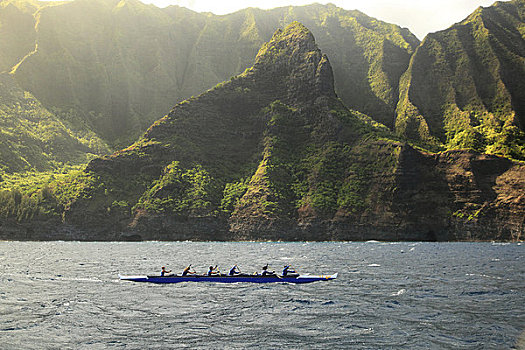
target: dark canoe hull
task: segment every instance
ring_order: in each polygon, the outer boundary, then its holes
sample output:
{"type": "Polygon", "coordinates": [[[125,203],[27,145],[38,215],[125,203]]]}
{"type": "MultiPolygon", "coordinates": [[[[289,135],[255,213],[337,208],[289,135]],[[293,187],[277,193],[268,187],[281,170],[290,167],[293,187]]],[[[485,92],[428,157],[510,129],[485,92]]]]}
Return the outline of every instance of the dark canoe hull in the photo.
{"type": "Polygon", "coordinates": [[[230,283],[248,282],[251,283],[309,283],[319,281],[325,281],[337,278],[337,273],[333,275],[312,275],[286,276],[285,277],[276,275],[272,276],[248,275],[224,276],[204,276],[200,275],[194,276],[167,276],[163,277],[157,276],[123,276],[119,275],[119,279],[136,282],[144,282],[160,284],[169,283],[192,282],[207,282],[230,283]]]}

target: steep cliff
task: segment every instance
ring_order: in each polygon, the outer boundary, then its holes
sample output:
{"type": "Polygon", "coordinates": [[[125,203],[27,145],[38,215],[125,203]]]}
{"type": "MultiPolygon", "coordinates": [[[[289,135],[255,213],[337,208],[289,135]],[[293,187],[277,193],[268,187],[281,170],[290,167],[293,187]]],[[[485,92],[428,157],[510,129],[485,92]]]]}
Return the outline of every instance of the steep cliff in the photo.
{"type": "Polygon", "coordinates": [[[47,185],[46,196],[38,195],[52,214],[38,213],[36,220],[14,222],[10,215],[0,231],[4,237],[114,240],[118,239],[283,240],[517,240],[522,238],[525,228],[525,166],[504,158],[461,151],[432,154],[419,151],[396,139],[388,129],[362,114],[347,109],[335,95],[331,64],[318,48],[311,33],[302,24],[296,22],[279,31],[259,51],[253,67],[197,97],[177,104],[169,114],[152,125],[136,143],[110,156],[93,160],[83,173],[47,185]]]}
{"type": "Polygon", "coordinates": [[[0,0],[0,73],[10,71],[12,67],[19,63],[26,55],[33,51],[35,47],[36,33],[35,29],[36,19],[34,15],[41,6],[38,2],[29,0],[22,1],[10,0],[0,0]]]}
{"type": "Polygon", "coordinates": [[[271,10],[247,9],[223,16],[198,13],[175,6],[162,9],[134,0],[77,0],[69,2],[41,2],[31,8],[29,0],[17,1],[28,9],[15,11],[14,4],[0,9],[0,18],[11,18],[0,26],[7,36],[0,36],[0,64],[4,52],[13,53],[5,59],[5,69],[13,70],[13,74],[23,89],[30,92],[48,108],[71,109],[83,117],[96,133],[112,145],[126,145],[135,140],[153,122],[164,115],[177,103],[200,93],[252,66],[254,57],[262,44],[270,39],[274,30],[295,20],[305,24],[316,36],[320,46],[331,59],[336,78],[336,89],[346,106],[362,112],[389,126],[393,126],[395,106],[397,102],[399,77],[407,68],[410,56],[419,42],[408,30],[369,17],[358,11],[347,11],[331,5],[314,5],[302,7],[284,7],[271,10]]]}
{"type": "Polygon", "coordinates": [[[466,19],[446,30],[428,35],[412,57],[409,68],[400,81],[400,94],[395,125],[396,131],[427,146],[443,145],[450,149],[465,148],[525,160],[525,30],[525,1],[514,0],[507,2],[497,2],[492,7],[478,9],[466,19]]]}
{"type": "MultiPolygon", "coordinates": [[[[252,67],[200,95],[178,103],[166,116],[152,124],[136,142],[114,154],[92,160],[84,171],[36,176],[31,185],[6,186],[7,180],[0,181],[0,239],[69,239],[92,240],[160,239],[171,240],[492,240],[521,240],[525,231],[525,165],[510,159],[471,151],[476,149],[519,157],[521,124],[514,97],[521,81],[500,79],[507,89],[499,113],[490,99],[478,103],[471,91],[482,91],[483,85],[462,86],[461,82],[480,77],[488,71],[502,74],[504,67],[496,71],[485,59],[472,76],[462,72],[466,80],[438,74],[447,64],[474,67],[474,59],[447,57],[443,67],[429,72],[431,81],[427,87],[417,72],[427,62],[421,59],[429,38],[418,48],[403,79],[396,123],[398,133],[412,137],[428,147],[471,148],[434,154],[414,148],[363,112],[385,107],[373,102],[366,108],[358,104],[377,100],[365,98],[357,103],[362,112],[347,108],[336,94],[332,64],[315,43],[314,35],[303,25],[295,21],[260,46],[252,67]],[[434,134],[434,123],[418,110],[413,98],[423,91],[436,89],[435,101],[442,97],[440,88],[453,90],[458,101],[468,94],[471,101],[460,114],[444,114],[443,132],[434,134]],[[482,134],[471,139],[469,132],[482,134]],[[469,112],[469,123],[462,119],[469,112]]],[[[126,91],[152,71],[134,72],[149,66],[162,67],[164,45],[144,39],[142,51],[157,52],[155,60],[136,63],[128,49],[137,47],[125,33],[116,33],[123,45],[116,57],[104,35],[121,26],[112,22],[118,13],[124,22],[154,17],[156,22],[171,26],[180,8],[170,7],[158,18],[159,9],[131,0],[78,0],[55,6],[38,7],[38,50],[25,57],[9,74],[0,75],[0,102],[2,157],[14,159],[3,167],[53,167],[73,157],[81,158],[106,147],[90,130],[107,129],[106,137],[145,120],[130,112],[129,105],[145,107],[140,93],[135,91],[122,100],[110,93],[108,100],[119,114],[108,120],[94,110],[86,120],[77,107],[98,100],[97,94],[119,86],[126,91]],[[49,108],[30,93],[20,88],[13,79],[33,87],[46,82],[62,88],[49,69],[40,77],[31,78],[32,60],[44,65],[60,62],[62,56],[72,58],[58,76],[68,87],[61,98],[74,104],[67,114],[62,108],[49,108]],[[67,78],[79,59],[85,59],[84,77],[78,81],[67,78]],[[112,79],[114,73],[104,57],[114,59],[115,69],[131,69],[112,79]],[[100,84],[96,74],[102,66],[108,85],[100,84]],[[71,21],[52,25],[59,17],[74,14],[71,21]],[[88,42],[97,35],[107,44],[100,46],[88,42]],[[85,81],[90,95],[76,89],[85,81]],[[83,28],[82,10],[86,11],[87,28],[83,28]],[[53,152],[58,150],[68,157],[58,159],[53,152]],[[38,153],[47,157],[42,165],[38,153]]],[[[331,6],[313,6],[286,9],[291,16],[304,12],[310,15],[323,13],[320,26],[334,30],[339,24],[347,35],[357,35],[363,40],[348,53],[356,51],[368,36],[374,37],[365,54],[368,63],[348,75],[359,88],[352,99],[381,91],[395,91],[395,85],[381,85],[403,71],[401,62],[390,74],[383,70],[386,58],[376,46],[373,32],[383,38],[380,47],[388,47],[393,42],[408,53],[411,49],[396,30],[355,12],[352,18],[337,17],[346,12],[331,6]],[[367,83],[350,74],[367,70],[367,83]]],[[[245,30],[241,31],[251,44],[241,48],[232,44],[213,53],[192,57],[197,66],[184,68],[189,77],[212,72],[228,73],[260,39],[265,26],[255,18],[271,12],[249,9],[231,15],[245,30]],[[208,57],[228,57],[233,51],[239,60],[222,65],[208,57]]],[[[239,33],[227,15],[218,23],[187,10],[178,25],[192,35],[196,33],[185,21],[204,26],[197,39],[202,50],[217,39],[212,33],[239,33]]],[[[522,16],[507,9],[521,3],[514,1],[493,7],[508,6],[504,17],[520,31],[520,26],[508,19],[522,16]]],[[[158,87],[174,86],[169,73],[159,70],[158,87]]],[[[518,58],[511,65],[519,78],[522,61],[518,58]]],[[[153,26],[150,39],[161,34],[153,26]]],[[[161,99],[163,95],[156,88],[150,91],[161,99]]],[[[471,26],[468,21],[450,29],[471,26]]],[[[337,50],[332,52],[337,61],[342,58],[337,50]]],[[[461,49],[446,50],[463,55],[461,49]]],[[[53,98],[60,95],[42,90],[53,98]]],[[[516,35],[515,49],[521,45],[516,35]]],[[[174,91],[162,90],[166,97],[174,91]]],[[[447,37],[442,46],[452,43],[447,37]]]]}

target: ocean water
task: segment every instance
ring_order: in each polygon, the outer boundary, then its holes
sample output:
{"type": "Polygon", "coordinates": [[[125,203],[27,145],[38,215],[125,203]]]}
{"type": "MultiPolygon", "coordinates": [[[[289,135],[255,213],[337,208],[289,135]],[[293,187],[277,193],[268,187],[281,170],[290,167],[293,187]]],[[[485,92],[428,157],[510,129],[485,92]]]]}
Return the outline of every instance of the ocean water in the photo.
{"type": "Polygon", "coordinates": [[[201,243],[179,242],[99,243],[71,242],[0,242],[0,349],[335,349],[525,349],[525,244],[467,243],[389,243],[371,242],[353,243],[201,243]],[[203,273],[210,264],[218,264],[225,270],[237,263],[242,271],[251,273],[267,263],[275,270],[291,263],[299,272],[317,274],[340,273],[337,280],[302,285],[288,284],[251,284],[187,283],[160,285],[119,281],[117,274],[154,274],[164,265],[178,272],[189,262],[203,273]]]}

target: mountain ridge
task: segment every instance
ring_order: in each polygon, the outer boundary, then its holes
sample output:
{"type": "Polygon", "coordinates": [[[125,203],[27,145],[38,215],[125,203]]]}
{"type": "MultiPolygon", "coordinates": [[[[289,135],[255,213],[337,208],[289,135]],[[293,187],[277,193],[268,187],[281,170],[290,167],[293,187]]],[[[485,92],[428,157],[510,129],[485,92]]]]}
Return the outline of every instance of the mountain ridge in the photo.
{"type": "Polygon", "coordinates": [[[95,240],[356,240],[520,240],[523,236],[525,205],[525,167],[505,158],[462,151],[431,154],[417,150],[395,137],[388,129],[372,123],[360,113],[347,109],[335,93],[330,62],[315,43],[313,35],[304,25],[294,22],[283,30],[276,31],[269,42],[261,46],[253,67],[198,96],[177,104],[168,115],[154,123],[138,141],[112,155],[92,160],[86,170],[47,184],[25,200],[41,211],[22,210],[24,199],[17,205],[10,193],[0,192],[0,208],[7,208],[0,232],[4,237],[95,240]]]}
{"type": "Polygon", "coordinates": [[[313,30],[336,66],[337,89],[345,102],[352,108],[373,116],[387,125],[393,123],[393,113],[397,97],[397,80],[408,64],[409,54],[419,42],[414,36],[398,27],[368,17],[360,12],[343,10],[333,6],[314,5],[303,7],[284,7],[267,11],[254,9],[240,11],[225,16],[205,15],[180,8],[161,9],[136,2],[132,4],[114,1],[82,1],[78,0],[57,6],[47,6],[40,10],[40,20],[37,26],[38,51],[19,66],[13,74],[23,89],[29,91],[46,105],[66,109],[75,108],[95,125],[95,131],[111,143],[126,143],[127,137],[136,136],[136,130],[145,130],[148,125],[166,113],[177,102],[201,92],[249,67],[261,44],[269,39],[276,28],[297,19],[313,30]],[[352,54],[348,49],[341,49],[344,40],[358,51],[371,51],[366,57],[352,54]],[[125,8],[135,9],[141,13],[138,22],[131,11],[121,11],[125,8]],[[129,59],[130,54],[137,57],[138,62],[129,59]],[[155,53],[147,57],[144,52],[155,53]]]}
{"type": "Polygon", "coordinates": [[[499,154],[517,159],[525,159],[524,108],[523,103],[525,99],[523,82],[525,78],[525,32],[519,32],[525,20],[525,6],[523,1],[516,0],[508,2],[499,2],[489,8],[479,8],[465,20],[445,30],[428,35],[411,58],[411,62],[400,83],[401,89],[397,112],[395,129],[400,134],[428,145],[443,145],[448,149],[469,148],[482,152],[499,154]]]}
{"type": "MultiPolygon", "coordinates": [[[[64,174],[44,174],[12,185],[15,174],[0,180],[0,237],[22,239],[130,240],[371,240],[521,240],[525,229],[525,169],[522,163],[475,150],[520,158],[519,109],[513,101],[521,93],[520,86],[520,42],[517,0],[486,12],[483,8],[461,23],[426,38],[408,61],[411,45],[400,36],[385,38],[388,26],[360,14],[320,5],[276,10],[283,20],[303,15],[327,41],[334,33],[343,33],[344,50],[322,51],[308,27],[296,21],[277,32],[267,11],[248,10],[219,19],[187,11],[176,20],[181,31],[164,31],[175,19],[137,1],[76,1],[40,10],[38,50],[17,67],[0,88],[0,100],[6,100],[4,123],[13,121],[13,104],[24,110],[22,122],[31,138],[39,133],[39,117],[57,131],[43,141],[30,142],[42,146],[21,154],[20,163],[27,168],[58,167],[107,146],[90,131],[104,128],[109,136],[118,125],[122,130],[147,121],[134,112],[149,109],[136,96],[162,98],[172,95],[167,87],[210,76],[228,75],[225,81],[176,105],[162,119],[157,118],[134,143],[108,156],[92,159],[86,169],[64,174]],[[68,111],[41,101],[14,82],[37,86],[51,75],[49,89],[63,81],[66,87],[52,97],[72,102],[68,111]],[[337,92],[344,90],[336,78],[344,67],[332,63],[332,56],[336,62],[351,62],[347,84],[354,89],[352,103],[360,111],[347,108],[337,92]],[[55,57],[68,60],[57,77],[51,69],[33,79],[30,61],[55,61],[55,57]],[[94,110],[84,111],[77,106],[95,101],[108,92],[109,110],[119,111],[120,117],[110,118],[94,110]],[[52,159],[46,165],[32,156],[40,152],[47,157],[65,144],[68,151],[82,150],[70,159],[52,159]],[[273,34],[251,55],[251,66],[230,78],[228,71],[240,69],[248,54],[271,25],[273,34]],[[161,31],[166,39],[189,35],[194,38],[181,47],[164,46],[157,38],[161,31]],[[166,26],[152,26],[147,36],[134,39],[132,34],[153,18],[166,26]],[[58,21],[73,8],[84,10],[92,6],[99,12],[77,13],[59,26],[58,21]],[[510,22],[516,27],[514,40],[498,40],[510,22]],[[378,114],[365,115],[363,111],[385,111],[383,122],[399,133],[377,122],[378,114]],[[89,95],[67,85],[71,82],[89,85],[89,95]],[[451,149],[436,154],[409,145],[407,139],[431,150],[451,149]],[[149,86],[142,73],[163,78],[149,86]],[[189,59],[164,65],[181,52],[189,59]],[[84,74],[76,82],[69,78],[81,67],[84,74]],[[233,55],[238,56],[223,65],[217,58],[233,55]],[[504,45],[498,54],[486,44],[504,45]],[[89,37],[98,33],[101,43],[94,44],[89,37]],[[230,43],[214,50],[213,41],[230,43]],[[398,98],[396,76],[402,74],[398,98]],[[153,54],[129,59],[142,51],[153,54]],[[112,36],[118,37],[118,45],[112,46],[112,36]],[[393,58],[393,67],[383,67],[393,58]],[[110,66],[100,63],[109,57],[110,66]]],[[[9,133],[4,133],[14,149],[23,149],[9,133]]],[[[341,45],[332,38],[327,47],[341,45]]]]}

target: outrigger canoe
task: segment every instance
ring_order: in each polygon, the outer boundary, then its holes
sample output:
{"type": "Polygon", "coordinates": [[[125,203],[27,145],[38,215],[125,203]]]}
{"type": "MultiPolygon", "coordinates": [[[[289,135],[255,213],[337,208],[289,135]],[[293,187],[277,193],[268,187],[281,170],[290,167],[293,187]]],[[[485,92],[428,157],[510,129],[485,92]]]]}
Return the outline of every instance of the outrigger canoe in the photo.
{"type": "Polygon", "coordinates": [[[268,275],[264,276],[260,275],[252,275],[242,274],[231,276],[222,274],[209,276],[205,275],[193,275],[179,276],[175,275],[161,276],[124,276],[119,274],[119,279],[136,282],[163,283],[197,282],[208,282],[231,283],[245,282],[258,283],[270,283],[274,282],[289,283],[309,283],[319,281],[324,281],[336,279],[338,275],[338,273],[331,275],[296,275],[298,274],[284,276],[276,275],[268,275]]]}

